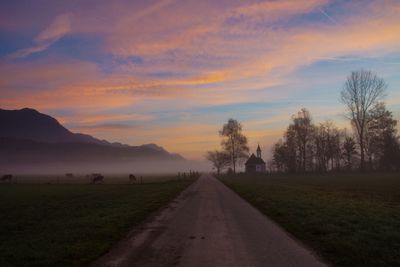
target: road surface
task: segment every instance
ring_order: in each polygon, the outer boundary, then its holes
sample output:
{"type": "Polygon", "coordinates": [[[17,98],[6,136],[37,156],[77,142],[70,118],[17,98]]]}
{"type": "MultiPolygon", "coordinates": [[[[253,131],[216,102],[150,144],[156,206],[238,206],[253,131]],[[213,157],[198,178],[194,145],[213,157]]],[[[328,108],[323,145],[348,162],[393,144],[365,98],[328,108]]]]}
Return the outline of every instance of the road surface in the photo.
{"type": "Polygon", "coordinates": [[[212,266],[308,266],[326,266],[322,262],[299,242],[294,240],[277,225],[212,176],[208,175],[203,175],[164,209],[150,218],[139,227],[135,228],[131,233],[108,253],[95,262],[93,266],[212,266]]]}

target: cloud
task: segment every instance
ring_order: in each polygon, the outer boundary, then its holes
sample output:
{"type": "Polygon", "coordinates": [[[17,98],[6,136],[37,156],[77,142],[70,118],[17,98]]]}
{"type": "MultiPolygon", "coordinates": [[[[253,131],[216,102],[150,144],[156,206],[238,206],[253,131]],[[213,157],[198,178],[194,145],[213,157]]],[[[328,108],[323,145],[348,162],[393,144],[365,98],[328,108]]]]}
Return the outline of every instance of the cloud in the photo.
{"type": "Polygon", "coordinates": [[[363,57],[378,54],[386,54],[398,51],[400,37],[396,33],[400,30],[399,25],[400,20],[394,11],[398,9],[398,5],[380,7],[376,5],[366,6],[363,12],[355,13],[351,16],[343,19],[341,25],[296,25],[288,27],[268,27],[255,33],[248,33],[245,29],[241,34],[237,34],[234,45],[230,46],[226,41],[223,32],[213,39],[210,52],[216,54],[229,54],[238,60],[223,67],[224,76],[229,80],[251,79],[264,76],[266,81],[275,75],[277,79],[283,80],[294,70],[317,62],[322,58],[335,58],[348,55],[363,57]],[[367,12],[371,16],[366,16],[367,12]]]}
{"type": "Polygon", "coordinates": [[[246,19],[253,22],[257,21],[270,22],[280,20],[286,20],[293,16],[307,13],[317,9],[327,4],[329,0],[311,0],[307,1],[289,0],[283,0],[281,1],[270,1],[258,2],[251,4],[245,4],[236,9],[232,13],[234,14],[227,19],[233,19],[237,18],[237,20],[242,21],[246,19]]]}
{"type": "Polygon", "coordinates": [[[137,126],[136,125],[132,125],[113,123],[108,123],[106,124],[101,124],[76,126],[74,126],[70,128],[80,132],[96,131],[94,132],[102,131],[118,131],[137,128],[137,126]]]}
{"type": "Polygon", "coordinates": [[[341,24],[308,23],[289,23],[293,18],[310,13],[320,14],[323,7],[329,3],[325,0],[301,1],[286,0],[286,1],[247,2],[238,4],[233,3],[223,8],[215,7],[209,2],[198,7],[196,4],[175,6],[173,2],[139,16],[132,15],[127,19],[121,18],[114,33],[106,36],[105,40],[106,50],[118,57],[128,57],[132,55],[138,55],[144,58],[144,63],[139,67],[135,65],[124,65],[119,67],[129,72],[146,75],[149,71],[172,71],[183,74],[181,78],[170,81],[168,76],[161,79],[159,84],[175,86],[196,86],[224,84],[232,82],[247,84],[240,89],[266,88],[262,84],[269,84],[272,78],[275,84],[286,82],[285,77],[291,72],[301,67],[317,62],[322,58],[333,58],[351,54],[359,56],[368,56],[378,51],[389,53],[397,50],[399,21],[395,15],[396,4],[380,6],[376,4],[366,4],[363,10],[353,8],[341,17],[341,24]],[[226,22],[238,18],[234,24],[226,22]],[[157,24],[152,20],[157,16],[157,24]],[[367,31],[370,26],[375,31],[367,31]],[[207,10],[201,6],[208,6],[207,10]]]}
{"type": "Polygon", "coordinates": [[[54,21],[43,31],[35,38],[35,42],[41,43],[42,42],[53,42],[59,39],[71,31],[71,15],[69,14],[64,14],[56,17],[54,21]]]}
{"type": "MultiPolygon", "coordinates": [[[[76,37],[92,50],[73,51],[69,58],[67,50],[61,55],[44,53],[39,56],[22,61],[0,60],[0,88],[1,92],[0,107],[13,108],[28,106],[50,110],[65,108],[77,110],[77,116],[63,116],[62,121],[74,127],[83,127],[92,134],[133,144],[155,142],[192,157],[219,145],[217,130],[224,119],[231,116],[244,118],[253,144],[255,139],[266,143],[272,136],[279,136],[290,115],[304,104],[310,104],[310,109],[332,117],[334,113],[313,103],[309,96],[299,97],[306,90],[315,95],[314,102],[319,101],[330,88],[321,88],[320,80],[325,80],[324,87],[345,78],[341,69],[337,68],[331,73],[316,73],[315,69],[309,70],[307,78],[299,77],[298,71],[317,63],[326,64],[366,64],[384,55],[399,53],[400,43],[400,5],[397,1],[366,2],[361,10],[357,4],[345,4],[322,0],[298,1],[293,0],[275,1],[193,1],[166,0],[162,1],[132,1],[124,2],[106,1],[98,5],[84,5],[79,9],[67,10],[68,14],[58,16],[46,27],[38,26],[42,31],[33,39],[34,45],[15,52],[13,58],[23,57],[46,50],[67,34],[78,33],[76,37]],[[238,108],[223,112],[197,113],[196,109],[255,102],[267,102],[280,100],[282,106],[277,108],[277,114],[269,114],[267,108],[251,107],[249,111],[238,108]],[[140,64],[132,62],[131,58],[140,58],[140,64]],[[261,120],[261,116],[271,116],[269,120],[261,120]],[[97,45],[90,46],[94,39],[97,45]],[[141,127],[129,128],[133,124],[141,127]]],[[[397,58],[387,68],[396,68],[397,58]]],[[[398,103],[398,97],[391,102],[398,103]]]]}
{"type": "Polygon", "coordinates": [[[35,45],[31,47],[18,50],[10,55],[10,58],[22,58],[31,55],[31,54],[41,52],[45,50],[58,40],[67,34],[71,32],[71,14],[64,14],[56,17],[50,25],[36,36],[33,41],[34,41],[35,45]]]}
{"type": "Polygon", "coordinates": [[[57,118],[60,122],[77,127],[82,127],[95,128],[100,126],[103,127],[107,127],[116,128],[120,127],[121,129],[125,127],[128,128],[134,124],[151,121],[155,119],[154,115],[147,114],[143,114],[130,112],[130,114],[104,114],[104,112],[98,112],[91,114],[74,114],[57,116],[57,118]]]}
{"type": "Polygon", "coordinates": [[[34,53],[40,52],[47,49],[50,45],[50,43],[46,43],[42,44],[37,44],[36,46],[27,48],[21,49],[15,52],[10,55],[10,58],[22,58],[34,53]]]}
{"type": "MultiPolygon", "coordinates": [[[[171,43],[171,48],[176,51],[171,59],[169,52],[155,51],[144,57],[143,64],[137,65],[116,64],[110,72],[103,72],[97,63],[83,60],[72,60],[64,57],[45,59],[29,62],[11,64],[7,62],[0,65],[1,73],[7,78],[0,81],[2,93],[0,104],[7,107],[26,105],[47,108],[55,108],[61,105],[78,109],[94,109],[104,107],[121,108],[135,104],[143,107],[144,112],[149,112],[153,109],[189,109],[195,107],[240,103],[246,101],[280,99],[288,98],[292,92],[282,89],[284,85],[294,85],[300,81],[289,78],[295,70],[327,58],[341,58],[345,55],[352,55],[348,58],[360,58],[378,53],[389,53],[397,51],[400,40],[398,33],[400,29],[395,6],[383,6],[371,5],[366,10],[341,19],[341,25],[324,24],[320,25],[293,25],[287,28],[281,27],[269,27],[255,32],[237,28],[234,35],[225,29],[231,27],[222,22],[233,12],[229,10],[226,16],[208,25],[211,35],[189,34],[191,41],[171,43]],[[167,71],[179,74],[170,76],[150,77],[149,73],[167,71]],[[161,107],[144,106],[139,103],[156,103],[161,107]],[[199,56],[201,49],[205,53],[199,56]],[[368,18],[365,13],[372,14],[368,18]]],[[[59,22],[37,36],[38,41],[60,38],[68,27],[62,27],[63,23],[59,22]]],[[[293,5],[289,14],[299,14],[313,10],[317,12],[324,1],[315,1],[309,6],[293,5]]],[[[185,33],[203,26],[197,24],[198,18],[192,23],[191,17],[184,17],[185,33]]],[[[247,9],[242,5],[237,8],[246,15],[252,12],[272,12],[267,6],[247,9]]],[[[154,15],[172,6],[174,2],[168,2],[139,19],[141,20],[150,14],[154,15]]],[[[157,33],[168,27],[171,19],[168,15],[160,29],[150,34],[157,43],[157,33]]],[[[286,1],[280,6],[274,8],[283,12],[286,1]]],[[[135,40],[141,43],[140,30],[135,40]]],[[[131,36],[125,36],[127,41],[131,41],[131,36]]],[[[152,25],[156,30],[160,23],[152,25]]],[[[105,33],[105,38],[113,38],[105,33]]]]}

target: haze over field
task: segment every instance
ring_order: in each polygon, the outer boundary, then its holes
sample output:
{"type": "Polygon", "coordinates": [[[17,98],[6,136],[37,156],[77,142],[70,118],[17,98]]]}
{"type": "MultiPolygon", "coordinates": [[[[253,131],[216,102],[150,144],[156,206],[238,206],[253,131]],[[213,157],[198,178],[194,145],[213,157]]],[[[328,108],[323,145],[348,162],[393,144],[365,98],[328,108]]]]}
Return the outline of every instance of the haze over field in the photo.
{"type": "Polygon", "coordinates": [[[167,173],[186,172],[194,169],[201,170],[208,169],[205,164],[186,160],[180,154],[170,153],[163,148],[155,144],[145,144],[138,146],[131,146],[119,143],[111,143],[105,140],[100,140],[92,136],[78,133],[72,133],[53,118],[32,109],[25,108],[20,110],[0,110],[0,165],[1,172],[20,174],[56,174],[65,173],[86,174],[94,171],[111,174],[133,173],[137,174],[148,173],[167,173]]]}
{"type": "Polygon", "coordinates": [[[291,116],[303,107],[307,107],[317,122],[332,118],[339,126],[350,127],[342,116],[344,108],[338,99],[346,77],[354,69],[367,68],[383,77],[388,84],[386,104],[397,120],[400,115],[400,1],[340,1],[318,0],[248,1],[223,0],[187,1],[174,0],[140,1],[118,1],[90,0],[81,2],[40,0],[23,4],[17,1],[2,1],[0,5],[0,108],[9,109],[33,108],[50,115],[71,131],[89,134],[100,139],[137,146],[142,144],[155,143],[170,152],[177,153],[188,159],[203,160],[205,151],[219,148],[218,130],[227,119],[234,118],[242,122],[252,152],[259,142],[264,153],[268,153],[270,146],[283,134],[291,116]]]}

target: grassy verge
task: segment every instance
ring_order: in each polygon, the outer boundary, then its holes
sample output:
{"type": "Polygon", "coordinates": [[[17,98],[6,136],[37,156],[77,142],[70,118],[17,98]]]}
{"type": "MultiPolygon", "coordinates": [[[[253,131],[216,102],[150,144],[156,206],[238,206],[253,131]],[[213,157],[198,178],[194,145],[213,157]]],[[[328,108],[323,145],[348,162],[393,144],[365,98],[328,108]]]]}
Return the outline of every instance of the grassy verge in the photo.
{"type": "Polygon", "coordinates": [[[301,240],[334,265],[339,266],[400,266],[400,174],[339,174],[338,175],[278,176],[259,176],[239,175],[235,177],[226,177],[220,178],[223,182],[264,213],[273,219],[295,236],[301,240]]]}
{"type": "Polygon", "coordinates": [[[85,266],[105,252],[117,241],[124,236],[131,227],[141,222],[152,212],[164,205],[191,183],[189,181],[170,181],[137,185],[132,184],[68,185],[0,184],[0,266],[85,266]]]}

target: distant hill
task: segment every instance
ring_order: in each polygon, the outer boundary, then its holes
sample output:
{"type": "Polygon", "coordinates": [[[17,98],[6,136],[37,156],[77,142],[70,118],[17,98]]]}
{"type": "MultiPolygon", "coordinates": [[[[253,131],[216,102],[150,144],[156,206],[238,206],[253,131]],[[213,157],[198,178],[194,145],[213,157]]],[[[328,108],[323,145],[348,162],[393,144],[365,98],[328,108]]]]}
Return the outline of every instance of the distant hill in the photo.
{"type": "Polygon", "coordinates": [[[6,110],[0,109],[0,163],[21,163],[44,162],[98,162],[144,160],[184,160],[179,154],[171,154],[158,145],[152,144],[147,144],[139,146],[132,146],[100,140],[89,135],[77,133],[73,133],[61,125],[57,120],[50,116],[39,112],[33,109],[26,108],[19,110],[6,110]]]}
{"type": "Polygon", "coordinates": [[[6,137],[31,140],[39,142],[50,142],[54,143],[61,142],[82,142],[86,143],[109,144],[107,141],[97,139],[89,135],[81,134],[77,133],[77,134],[71,132],[60,124],[57,120],[50,116],[29,108],[25,108],[20,110],[6,110],[0,109],[0,137],[6,137]]]}

